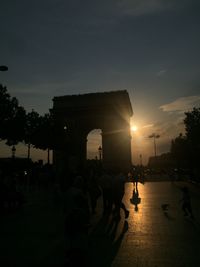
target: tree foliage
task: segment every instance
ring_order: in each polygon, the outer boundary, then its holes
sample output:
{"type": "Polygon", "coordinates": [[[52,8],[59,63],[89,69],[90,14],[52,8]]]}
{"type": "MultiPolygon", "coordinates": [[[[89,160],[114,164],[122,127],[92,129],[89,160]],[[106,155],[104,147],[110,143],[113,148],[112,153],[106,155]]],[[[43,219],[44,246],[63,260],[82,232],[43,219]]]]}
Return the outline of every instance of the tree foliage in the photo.
{"type": "Polygon", "coordinates": [[[183,135],[181,132],[178,137],[176,137],[173,141],[172,139],[171,146],[171,155],[174,161],[176,161],[178,166],[180,167],[184,167],[186,161],[187,163],[188,159],[188,144],[186,136],[183,136],[183,135]]]}
{"type": "Polygon", "coordinates": [[[34,135],[33,142],[34,147],[42,149],[52,149],[54,146],[54,130],[52,116],[48,113],[46,114],[43,115],[45,116],[40,116],[38,119],[38,126],[34,135]]]}
{"type": "Polygon", "coordinates": [[[40,116],[36,111],[32,110],[32,111],[26,114],[26,120],[25,131],[24,142],[27,144],[33,144],[35,137],[35,135],[39,127],[40,123],[40,116]]]}
{"type": "Polygon", "coordinates": [[[186,116],[184,120],[185,128],[186,132],[186,136],[188,140],[191,144],[192,145],[199,148],[199,144],[200,130],[200,108],[192,108],[194,109],[190,112],[186,112],[185,114],[186,116]]]}
{"type": "Polygon", "coordinates": [[[186,116],[184,120],[184,121],[186,132],[186,136],[188,143],[189,149],[190,160],[195,167],[199,166],[200,144],[199,137],[200,139],[200,108],[192,108],[194,109],[190,112],[186,112],[185,114],[186,116]]]}
{"type": "Polygon", "coordinates": [[[173,140],[172,139],[171,148],[171,154],[174,160],[180,164],[186,166],[184,167],[197,168],[199,165],[200,143],[199,141],[200,133],[200,108],[193,108],[193,110],[185,113],[185,117],[184,121],[185,127],[185,137],[181,134],[173,140]]]}
{"type": "Polygon", "coordinates": [[[26,118],[26,113],[23,107],[19,106],[18,100],[14,97],[11,97],[9,93],[7,92],[7,88],[0,85],[0,139],[2,140],[6,140],[8,145],[11,145],[16,144],[20,141],[22,141],[24,137],[24,133],[26,118]]]}

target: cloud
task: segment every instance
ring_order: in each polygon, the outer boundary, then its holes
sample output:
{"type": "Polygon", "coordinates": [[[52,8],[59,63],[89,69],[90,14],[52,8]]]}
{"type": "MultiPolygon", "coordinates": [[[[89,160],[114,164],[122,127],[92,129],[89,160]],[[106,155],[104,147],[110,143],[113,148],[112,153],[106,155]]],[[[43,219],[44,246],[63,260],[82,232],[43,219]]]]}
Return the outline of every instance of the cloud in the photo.
{"type": "Polygon", "coordinates": [[[146,125],[145,125],[141,128],[149,128],[154,126],[154,124],[148,124],[146,125]]]}
{"type": "Polygon", "coordinates": [[[161,70],[156,73],[156,76],[162,76],[168,71],[164,69],[162,70],[161,70]]]}
{"type": "Polygon", "coordinates": [[[187,111],[192,109],[194,107],[200,105],[200,95],[195,95],[197,96],[191,96],[178,98],[178,99],[170,103],[163,105],[158,108],[162,109],[165,112],[176,112],[183,113],[187,111]]]}
{"type": "MultiPolygon", "coordinates": [[[[177,6],[179,1],[175,1],[169,0],[168,1],[164,0],[122,0],[118,1],[118,6],[121,10],[121,12],[125,15],[140,16],[142,15],[154,13],[173,8],[177,6]]],[[[182,5],[184,2],[188,2],[186,1],[182,1],[182,5]]]]}
{"type": "Polygon", "coordinates": [[[176,117],[176,115],[173,119],[173,120],[168,119],[168,120],[156,122],[158,123],[155,126],[155,132],[159,134],[161,136],[165,138],[176,136],[179,134],[179,133],[184,131],[184,126],[183,119],[185,118],[181,117],[176,117]]]}

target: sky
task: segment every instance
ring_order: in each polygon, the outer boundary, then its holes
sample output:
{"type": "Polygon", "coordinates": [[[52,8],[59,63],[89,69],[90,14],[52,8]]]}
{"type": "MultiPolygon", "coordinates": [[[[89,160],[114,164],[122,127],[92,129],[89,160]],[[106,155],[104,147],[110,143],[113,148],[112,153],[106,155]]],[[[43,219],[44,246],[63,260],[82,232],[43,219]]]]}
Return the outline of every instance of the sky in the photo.
{"type": "MultiPolygon", "coordinates": [[[[148,162],[148,157],[154,155],[153,140],[147,137],[153,133],[159,134],[160,138],[156,140],[157,146],[157,155],[169,151],[171,140],[184,131],[183,119],[185,111],[189,111],[195,106],[200,106],[200,55],[199,51],[200,43],[200,2],[196,0],[107,0],[95,1],[69,0],[1,0],[0,45],[0,65],[8,65],[9,71],[0,73],[0,83],[7,86],[8,91],[12,96],[16,96],[20,103],[28,111],[33,109],[42,114],[47,113],[52,106],[52,98],[56,96],[120,90],[128,90],[134,114],[130,123],[137,126],[138,130],[132,133],[132,157],[133,163],[138,164],[141,154],[144,164],[148,162]]],[[[92,155],[96,154],[99,143],[98,135],[94,134],[92,138],[93,147],[92,155]]],[[[10,150],[1,143],[0,156],[10,155],[10,150]]],[[[24,156],[27,150],[19,144],[16,156],[24,156]]],[[[40,151],[33,151],[32,155],[34,159],[47,157],[40,151]]]]}

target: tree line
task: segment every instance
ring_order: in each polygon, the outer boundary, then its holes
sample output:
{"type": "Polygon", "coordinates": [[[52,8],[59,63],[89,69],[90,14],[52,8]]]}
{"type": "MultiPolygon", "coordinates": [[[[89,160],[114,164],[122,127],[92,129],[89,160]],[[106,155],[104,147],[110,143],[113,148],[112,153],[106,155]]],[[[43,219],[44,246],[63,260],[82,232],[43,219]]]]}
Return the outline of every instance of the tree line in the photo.
{"type": "Polygon", "coordinates": [[[183,121],[185,128],[185,134],[181,133],[175,138],[171,142],[170,151],[159,156],[150,158],[149,162],[149,166],[153,168],[166,169],[176,168],[178,170],[186,170],[190,172],[191,179],[198,180],[200,181],[199,175],[200,173],[200,132],[200,107],[194,107],[191,111],[185,112],[185,117],[183,121]]]}
{"type": "MultiPolygon", "coordinates": [[[[54,133],[53,135],[55,129],[52,116],[49,112],[43,115],[43,116],[38,114],[35,110],[28,112],[21,106],[16,98],[11,96],[8,92],[6,87],[0,84],[0,141],[4,140],[8,146],[13,146],[21,142],[27,145],[27,157],[30,158],[30,152],[31,146],[48,151],[54,147],[54,133]]],[[[49,161],[49,155],[48,158],[49,161]]]]}
{"type": "MultiPolygon", "coordinates": [[[[0,141],[4,140],[8,146],[13,146],[20,142],[24,143],[27,147],[27,157],[30,158],[30,152],[31,146],[48,151],[59,145],[59,139],[61,139],[65,133],[62,129],[55,125],[53,117],[51,113],[47,113],[42,116],[38,114],[35,110],[28,112],[21,106],[20,106],[18,101],[15,97],[11,97],[6,87],[0,84],[0,141]]],[[[181,134],[171,141],[171,145],[170,152],[156,157],[156,161],[159,165],[159,159],[165,162],[165,166],[170,161],[174,163],[177,167],[184,168],[188,168],[192,170],[199,169],[200,163],[200,143],[199,139],[200,135],[200,107],[194,107],[192,110],[185,113],[184,123],[185,127],[185,134],[181,134]]]]}
{"type": "Polygon", "coordinates": [[[193,170],[195,169],[199,169],[200,159],[200,126],[200,107],[195,107],[190,111],[185,113],[184,123],[185,127],[185,134],[180,133],[179,136],[172,140],[171,145],[171,155],[180,167],[184,167],[189,168],[193,170]]]}

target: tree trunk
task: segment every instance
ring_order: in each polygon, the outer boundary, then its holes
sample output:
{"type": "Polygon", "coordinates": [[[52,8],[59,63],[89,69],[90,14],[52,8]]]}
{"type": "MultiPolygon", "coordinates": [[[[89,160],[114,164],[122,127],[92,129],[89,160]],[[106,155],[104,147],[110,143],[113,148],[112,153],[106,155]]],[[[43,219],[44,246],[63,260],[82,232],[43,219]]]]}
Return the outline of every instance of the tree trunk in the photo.
{"type": "Polygon", "coordinates": [[[29,161],[30,158],[30,151],[31,145],[32,144],[28,143],[28,156],[27,157],[29,161]]]}
{"type": "Polygon", "coordinates": [[[48,147],[47,152],[47,162],[49,166],[50,163],[50,149],[48,147]]]}

